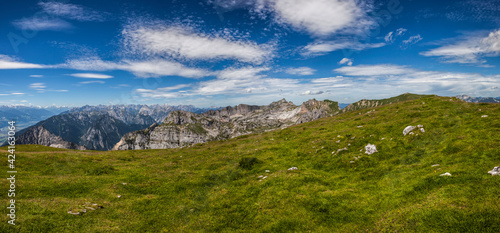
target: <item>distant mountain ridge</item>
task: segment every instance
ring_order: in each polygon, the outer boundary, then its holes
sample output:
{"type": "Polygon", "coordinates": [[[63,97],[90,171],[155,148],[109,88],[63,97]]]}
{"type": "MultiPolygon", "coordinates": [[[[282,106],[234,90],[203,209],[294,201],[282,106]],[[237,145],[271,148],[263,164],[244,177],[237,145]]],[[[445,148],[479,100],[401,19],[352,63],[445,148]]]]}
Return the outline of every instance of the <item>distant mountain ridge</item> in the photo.
{"type": "Polygon", "coordinates": [[[72,107],[56,107],[58,106],[42,107],[25,106],[17,105],[2,105],[0,108],[0,144],[6,140],[8,131],[9,121],[15,121],[16,131],[18,131],[35,124],[40,121],[41,121],[65,111],[69,110],[72,107]]]}
{"type": "Polygon", "coordinates": [[[467,102],[476,103],[500,103],[500,97],[495,97],[497,98],[491,97],[472,97],[464,94],[462,95],[457,95],[456,98],[460,99],[467,102]]]}
{"type": "Polygon", "coordinates": [[[258,133],[290,126],[350,111],[420,98],[424,96],[407,93],[399,96],[381,100],[363,100],[353,103],[341,110],[337,102],[328,100],[320,101],[313,99],[305,102],[298,106],[284,99],[262,106],[241,104],[233,107],[229,106],[224,108],[204,109],[183,105],[176,106],[164,105],[109,105],[87,106],[71,109],[58,115],[51,117],[19,132],[16,140],[17,144],[36,144],[69,149],[114,150],[169,148],[182,147],[214,140],[226,139],[252,133],[258,133]]]}
{"type": "Polygon", "coordinates": [[[109,150],[116,144],[125,133],[132,131],[143,129],[157,122],[162,122],[171,111],[180,110],[188,110],[196,112],[202,112],[208,110],[188,105],[173,106],[156,104],[158,105],[111,105],[85,106],[71,109],[58,115],[49,118],[40,122],[33,126],[19,132],[16,141],[19,144],[38,144],[55,147],[73,149],[109,150]]]}
{"type": "Polygon", "coordinates": [[[341,110],[337,102],[327,100],[323,101],[318,101],[314,99],[305,102],[298,106],[289,101],[283,99],[264,106],[248,105],[242,104],[232,107],[228,107],[217,110],[213,110],[200,114],[183,111],[177,111],[171,112],[162,124],[154,124],[146,129],[127,133],[113,148],[113,150],[148,149],[160,149],[182,147],[214,140],[227,139],[247,134],[263,132],[275,129],[284,128],[292,125],[312,121],[323,117],[337,115],[341,110]]]}

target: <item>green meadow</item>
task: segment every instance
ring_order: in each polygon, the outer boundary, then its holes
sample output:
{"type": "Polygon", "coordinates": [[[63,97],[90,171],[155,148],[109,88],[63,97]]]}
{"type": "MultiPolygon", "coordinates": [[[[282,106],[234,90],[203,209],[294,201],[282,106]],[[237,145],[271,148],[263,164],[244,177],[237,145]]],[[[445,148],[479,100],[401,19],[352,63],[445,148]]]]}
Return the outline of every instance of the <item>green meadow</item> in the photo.
{"type": "Polygon", "coordinates": [[[0,232],[253,232],[497,232],[500,228],[500,177],[486,173],[500,164],[500,104],[468,104],[455,98],[431,96],[423,96],[417,99],[349,112],[280,130],[200,144],[178,149],[123,151],[83,151],[56,149],[37,145],[16,145],[16,226],[8,224],[8,212],[7,147],[0,148],[4,159],[1,171],[4,175],[0,182],[2,203],[4,207],[0,216],[0,232]],[[412,135],[403,136],[403,129],[410,125],[423,125],[424,133],[415,128],[412,135]],[[368,143],[376,145],[378,152],[369,155],[364,152],[368,143]],[[452,176],[439,176],[448,171],[452,176]]]}

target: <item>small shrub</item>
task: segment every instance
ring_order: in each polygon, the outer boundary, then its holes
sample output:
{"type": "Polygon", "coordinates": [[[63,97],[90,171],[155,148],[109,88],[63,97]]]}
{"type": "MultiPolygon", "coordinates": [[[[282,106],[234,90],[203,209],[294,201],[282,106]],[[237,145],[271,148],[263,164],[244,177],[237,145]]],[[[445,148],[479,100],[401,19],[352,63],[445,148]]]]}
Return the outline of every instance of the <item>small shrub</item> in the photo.
{"type": "Polygon", "coordinates": [[[241,159],[239,163],[239,167],[240,167],[244,169],[249,170],[253,169],[254,165],[260,163],[261,163],[261,161],[254,157],[248,158],[250,157],[245,157],[241,159]]]}

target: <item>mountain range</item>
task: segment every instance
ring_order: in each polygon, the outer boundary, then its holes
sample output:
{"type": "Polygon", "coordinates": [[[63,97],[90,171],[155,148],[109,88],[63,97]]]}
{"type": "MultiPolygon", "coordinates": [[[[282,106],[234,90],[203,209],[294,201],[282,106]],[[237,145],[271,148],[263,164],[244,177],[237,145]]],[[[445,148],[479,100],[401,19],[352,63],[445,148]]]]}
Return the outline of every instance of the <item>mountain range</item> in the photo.
{"type": "Polygon", "coordinates": [[[77,149],[108,150],[112,148],[120,139],[125,133],[146,128],[156,122],[161,122],[171,111],[178,110],[197,112],[203,112],[209,110],[185,105],[174,106],[166,105],[100,105],[96,106],[85,106],[71,109],[58,115],[53,116],[19,132],[15,142],[18,144],[37,144],[60,148],[77,149]]]}
{"type": "Polygon", "coordinates": [[[217,110],[213,110],[200,114],[184,111],[174,111],[169,114],[162,124],[155,124],[143,130],[128,133],[114,146],[113,150],[146,149],[160,149],[182,147],[214,140],[227,139],[247,134],[264,132],[270,130],[287,127],[291,125],[312,121],[323,117],[336,115],[341,111],[337,102],[327,100],[323,101],[311,100],[305,102],[298,106],[289,101],[283,99],[264,106],[247,105],[243,104],[233,107],[228,107],[217,110]]]}
{"type": "MultiPolygon", "coordinates": [[[[234,138],[243,135],[268,131],[288,127],[292,125],[308,122],[325,117],[362,109],[422,98],[422,95],[406,93],[389,99],[370,100],[364,99],[340,108],[337,102],[326,100],[320,101],[313,99],[298,105],[284,99],[262,106],[242,104],[223,108],[196,108],[192,106],[181,105],[177,106],[161,105],[109,105],[87,106],[71,109],[58,115],[53,116],[19,132],[16,140],[17,144],[37,144],[59,148],[74,149],[110,150],[164,149],[190,146],[197,143],[234,138]]],[[[470,102],[477,102],[497,100],[493,98],[475,98],[462,95],[457,98],[470,102]]]]}
{"type": "Polygon", "coordinates": [[[65,111],[69,110],[72,107],[64,107],[66,106],[59,107],[57,106],[41,107],[23,106],[7,105],[2,105],[0,108],[0,142],[6,141],[9,123],[9,121],[15,121],[16,131],[18,131],[35,124],[40,121],[41,121],[65,111]]]}
{"type": "Polygon", "coordinates": [[[457,95],[456,97],[467,102],[476,103],[500,103],[500,97],[495,97],[497,98],[491,97],[473,97],[463,94],[465,95],[457,95]]]}

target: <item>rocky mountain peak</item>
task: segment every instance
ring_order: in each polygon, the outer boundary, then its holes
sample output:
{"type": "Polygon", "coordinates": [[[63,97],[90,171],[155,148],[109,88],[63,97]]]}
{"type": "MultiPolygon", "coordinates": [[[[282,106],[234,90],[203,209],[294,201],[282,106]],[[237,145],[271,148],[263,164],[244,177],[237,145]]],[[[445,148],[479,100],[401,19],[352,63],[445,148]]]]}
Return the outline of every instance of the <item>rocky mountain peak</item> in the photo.
{"type": "Polygon", "coordinates": [[[173,111],[168,114],[163,123],[166,124],[184,125],[185,124],[192,124],[197,122],[197,114],[191,112],[180,110],[176,111],[173,111]]]}

